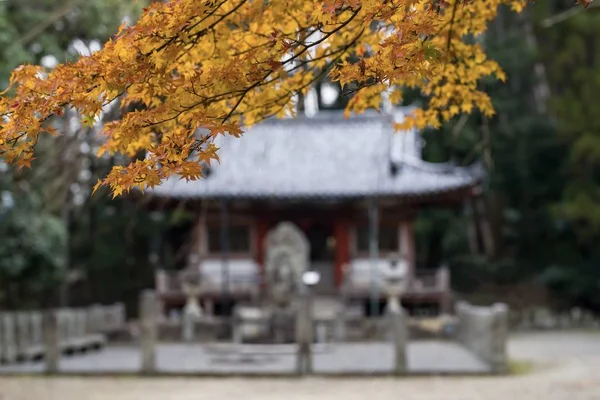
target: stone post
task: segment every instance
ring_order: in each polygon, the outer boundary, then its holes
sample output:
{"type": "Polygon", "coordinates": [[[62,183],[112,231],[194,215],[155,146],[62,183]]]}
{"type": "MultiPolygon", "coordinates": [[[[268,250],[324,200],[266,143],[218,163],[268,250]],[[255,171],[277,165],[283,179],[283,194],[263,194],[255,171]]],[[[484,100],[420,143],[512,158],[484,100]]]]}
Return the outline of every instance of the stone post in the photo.
{"type": "Polygon", "coordinates": [[[408,339],[407,314],[403,308],[398,309],[390,308],[387,313],[394,349],[394,373],[397,375],[401,375],[407,373],[407,350],[406,350],[408,339]]]}
{"type": "Polygon", "coordinates": [[[462,344],[490,366],[490,370],[495,373],[503,373],[507,371],[508,367],[507,348],[506,350],[509,329],[508,315],[509,311],[506,304],[497,303],[490,307],[476,307],[464,302],[459,302],[456,308],[458,319],[458,340],[462,344]]]}
{"type": "Polygon", "coordinates": [[[44,357],[45,363],[45,372],[48,374],[54,374],[59,372],[59,365],[61,352],[60,349],[60,344],[58,318],[57,312],[54,310],[46,310],[43,315],[43,325],[44,337],[45,353],[44,357]]]}
{"type": "Polygon", "coordinates": [[[490,360],[492,371],[498,373],[505,373],[508,369],[507,344],[508,336],[508,315],[509,311],[507,305],[503,303],[497,303],[492,306],[492,308],[494,315],[494,322],[492,332],[493,337],[492,340],[492,356],[490,360]]]}
{"type": "Polygon", "coordinates": [[[312,373],[312,356],[311,347],[313,339],[312,303],[310,293],[307,291],[299,296],[296,325],[297,359],[297,373],[301,375],[312,373]]]}
{"type": "Polygon", "coordinates": [[[141,357],[141,372],[145,374],[150,374],[155,372],[156,368],[156,356],[157,328],[157,321],[159,306],[159,300],[155,292],[151,290],[147,290],[142,293],[140,301],[140,333],[141,357]]]}

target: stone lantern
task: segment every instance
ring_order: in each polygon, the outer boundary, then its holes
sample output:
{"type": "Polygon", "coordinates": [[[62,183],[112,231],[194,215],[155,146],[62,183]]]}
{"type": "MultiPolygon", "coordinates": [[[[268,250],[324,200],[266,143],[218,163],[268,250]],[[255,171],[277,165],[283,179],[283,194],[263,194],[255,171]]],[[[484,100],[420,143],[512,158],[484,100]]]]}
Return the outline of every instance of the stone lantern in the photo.
{"type": "Polygon", "coordinates": [[[394,254],[389,257],[389,264],[382,270],[383,282],[383,289],[388,298],[387,303],[387,312],[399,312],[401,309],[401,296],[406,291],[407,281],[406,277],[408,269],[408,264],[405,258],[401,257],[396,254],[394,254]]]}
{"type": "Polygon", "coordinates": [[[201,292],[201,285],[197,275],[188,274],[182,278],[182,291],[186,298],[186,303],[183,310],[183,318],[182,335],[184,341],[192,341],[195,335],[195,322],[201,318],[203,314],[201,307],[199,303],[199,299],[201,292]]]}

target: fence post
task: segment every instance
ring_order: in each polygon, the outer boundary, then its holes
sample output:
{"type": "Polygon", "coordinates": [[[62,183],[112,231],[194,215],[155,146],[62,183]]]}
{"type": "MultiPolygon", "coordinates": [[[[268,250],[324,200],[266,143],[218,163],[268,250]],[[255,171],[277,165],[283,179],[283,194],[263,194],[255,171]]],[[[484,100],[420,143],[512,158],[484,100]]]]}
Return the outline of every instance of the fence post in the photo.
{"type": "Polygon", "coordinates": [[[301,375],[312,373],[312,361],[311,346],[313,339],[313,332],[312,309],[311,295],[307,291],[299,296],[298,309],[296,321],[296,340],[298,348],[297,349],[297,373],[301,375]]]}
{"type": "Polygon", "coordinates": [[[44,311],[43,316],[43,326],[45,350],[44,358],[45,364],[45,372],[48,374],[54,374],[59,372],[59,363],[61,354],[58,318],[56,310],[50,309],[44,311]]]}
{"type": "Polygon", "coordinates": [[[494,313],[494,321],[491,334],[493,335],[492,342],[492,356],[491,363],[492,371],[498,373],[505,373],[508,369],[507,351],[508,329],[508,314],[509,310],[507,305],[503,303],[497,303],[492,306],[492,310],[494,313]]]}
{"type": "Polygon", "coordinates": [[[407,371],[407,355],[406,348],[408,340],[408,335],[407,318],[405,310],[402,308],[397,309],[389,309],[387,314],[394,348],[394,373],[397,375],[404,375],[407,371]]]}
{"type": "Polygon", "coordinates": [[[155,292],[151,290],[146,290],[141,294],[140,305],[140,342],[142,355],[141,373],[146,374],[153,374],[156,370],[156,356],[157,326],[158,299],[155,292]]]}

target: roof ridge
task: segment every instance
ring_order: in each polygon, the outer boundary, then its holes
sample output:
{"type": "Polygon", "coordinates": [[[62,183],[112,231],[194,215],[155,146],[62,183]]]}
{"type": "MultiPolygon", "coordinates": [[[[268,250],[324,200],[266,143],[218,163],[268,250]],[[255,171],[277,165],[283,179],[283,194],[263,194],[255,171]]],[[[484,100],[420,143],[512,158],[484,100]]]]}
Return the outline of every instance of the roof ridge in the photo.
{"type": "MultiPolygon", "coordinates": [[[[313,116],[301,115],[285,118],[271,117],[250,126],[250,128],[266,124],[297,124],[306,123],[310,124],[327,122],[336,123],[351,123],[359,121],[369,121],[376,120],[394,123],[394,118],[386,112],[373,109],[369,109],[359,114],[352,114],[348,117],[345,116],[345,110],[341,109],[339,110],[320,110],[313,116]]],[[[391,111],[394,113],[411,110],[415,107],[405,106],[400,107],[396,107],[391,111]]]]}

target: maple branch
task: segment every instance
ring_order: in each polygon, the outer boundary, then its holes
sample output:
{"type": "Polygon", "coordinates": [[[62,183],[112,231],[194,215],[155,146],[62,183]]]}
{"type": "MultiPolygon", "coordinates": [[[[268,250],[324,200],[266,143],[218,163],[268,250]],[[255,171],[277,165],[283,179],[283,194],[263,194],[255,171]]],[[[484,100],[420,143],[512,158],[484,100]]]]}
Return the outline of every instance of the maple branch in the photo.
{"type": "Polygon", "coordinates": [[[456,16],[456,13],[458,5],[458,1],[455,1],[453,6],[449,29],[448,33],[447,50],[449,52],[450,52],[452,39],[453,29],[456,16]]]}
{"type": "MultiPolygon", "coordinates": [[[[296,92],[301,91],[306,88],[323,78],[328,71],[331,66],[335,65],[342,57],[347,50],[351,48],[362,35],[364,27],[355,38],[344,46],[343,48],[333,53],[330,53],[329,56],[336,53],[339,53],[335,58],[328,63],[325,67],[321,69],[320,73],[315,76],[307,83],[295,89],[296,92]]],[[[246,112],[255,110],[261,108],[270,108],[272,104],[277,104],[287,98],[291,98],[293,91],[289,91],[274,100],[270,103],[265,104],[246,110],[246,112]]],[[[271,113],[266,115],[263,119],[271,117],[277,114],[287,104],[286,100],[277,111],[271,113]]]]}
{"type": "MultiPolygon", "coordinates": [[[[218,23],[222,22],[223,20],[236,12],[241,6],[245,4],[247,0],[242,0],[238,5],[228,12],[224,14],[216,21],[207,28],[197,33],[192,35],[192,37],[199,38],[205,35],[207,29],[211,29],[215,27],[218,23]]],[[[228,0],[225,0],[222,4],[226,2],[228,0]]],[[[197,23],[196,26],[198,25],[197,23]]]]}
{"type": "MultiPolygon", "coordinates": [[[[189,31],[193,29],[203,22],[208,18],[216,13],[219,8],[229,0],[224,0],[216,6],[212,11],[205,15],[198,21],[192,25],[184,28],[182,31],[189,31]]],[[[180,38],[180,34],[177,34],[168,39],[165,43],[158,47],[143,55],[147,57],[152,53],[159,52],[173,43],[180,38]]],[[[222,18],[217,21],[217,23],[223,20],[222,18]]],[[[242,3],[243,3],[247,0],[243,0],[242,3]]]]}
{"type": "MultiPolygon", "coordinates": [[[[240,91],[228,92],[213,96],[209,98],[204,97],[202,101],[188,106],[180,106],[183,108],[170,118],[142,126],[147,127],[167,122],[176,119],[186,111],[190,110],[202,104],[210,104],[210,102],[219,100],[234,96],[236,93],[240,93],[235,103],[226,115],[221,120],[223,124],[230,119],[249,92],[258,87],[274,82],[276,80],[265,81],[274,71],[271,67],[266,73],[262,79],[258,80],[251,85],[240,91]]],[[[311,48],[317,46],[342,29],[350,23],[356,16],[360,10],[360,6],[350,17],[325,36],[318,40],[309,44],[302,43],[304,48],[293,56],[282,62],[281,65],[285,65],[293,61],[311,48]]],[[[344,52],[355,44],[357,40],[361,37],[364,32],[364,27],[347,45],[333,52],[328,53],[317,59],[331,56],[339,51],[344,52]]],[[[293,71],[309,63],[316,61],[316,59],[304,61],[290,70],[293,71]]],[[[200,97],[193,87],[192,87],[194,94],[200,97]]],[[[335,59],[339,60],[341,56],[335,59]]],[[[306,86],[305,84],[300,90],[306,86]]]]}
{"type": "Polygon", "coordinates": [[[258,81],[244,90],[240,96],[235,104],[228,113],[222,120],[222,124],[223,124],[232,116],[235,111],[239,106],[245,97],[250,91],[256,87],[269,76],[272,72],[273,71],[268,71],[267,73],[261,81],[258,81]]]}
{"type": "MultiPolygon", "coordinates": [[[[348,25],[358,14],[361,8],[362,7],[358,7],[347,20],[343,22],[333,30],[329,32],[321,32],[326,34],[320,39],[312,43],[310,47],[316,46],[324,42],[331,36],[335,34],[348,25]]],[[[302,50],[297,54],[282,62],[282,64],[286,64],[291,61],[299,57],[308,50],[308,47],[302,50]]]]}
{"type": "Polygon", "coordinates": [[[501,72],[497,64],[486,60],[479,46],[469,41],[469,34],[482,32],[501,4],[520,5],[520,0],[488,0],[484,2],[461,2],[461,8],[448,6],[448,0],[437,0],[422,7],[410,7],[412,3],[395,0],[328,0],[326,4],[318,0],[263,1],[259,0],[174,0],[153,2],[134,26],[123,29],[99,51],[74,63],[63,65],[39,79],[40,69],[29,65],[21,68],[11,76],[11,99],[0,98],[0,113],[9,113],[2,125],[2,151],[7,160],[29,162],[45,120],[61,113],[67,105],[88,117],[97,115],[103,104],[124,96],[121,107],[143,104],[144,109],[126,113],[122,119],[106,125],[104,133],[107,138],[102,150],[131,156],[145,150],[147,157],[115,166],[100,184],[110,186],[115,196],[136,187],[156,186],[163,178],[176,174],[187,179],[202,177],[201,169],[191,161],[206,162],[217,159],[217,149],[211,141],[219,134],[239,136],[243,127],[293,108],[290,102],[295,94],[302,95],[316,81],[329,72],[331,79],[354,91],[373,87],[360,93],[347,107],[348,112],[371,107],[382,90],[397,84],[419,88],[428,95],[427,105],[412,122],[416,126],[439,125],[456,115],[456,110],[469,112],[474,106],[489,116],[493,111],[493,104],[474,83],[486,76],[501,72]],[[201,133],[195,128],[206,128],[210,134],[201,133]],[[450,68],[449,62],[457,63],[457,68],[450,68]]]}

